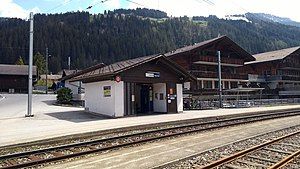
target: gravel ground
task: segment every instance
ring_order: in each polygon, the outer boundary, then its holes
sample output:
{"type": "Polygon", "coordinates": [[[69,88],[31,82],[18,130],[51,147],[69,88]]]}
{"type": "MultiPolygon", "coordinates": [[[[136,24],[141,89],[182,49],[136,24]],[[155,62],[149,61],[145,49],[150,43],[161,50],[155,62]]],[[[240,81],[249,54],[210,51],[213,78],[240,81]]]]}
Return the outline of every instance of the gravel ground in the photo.
{"type": "MultiPolygon", "coordinates": [[[[171,169],[177,169],[179,168],[184,169],[195,168],[206,165],[212,162],[233,154],[251,147],[274,139],[300,130],[300,126],[290,128],[266,134],[253,138],[248,139],[231,144],[214,149],[201,153],[192,157],[181,160],[162,167],[158,167],[158,168],[171,169]]],[[[272,152],[264,151],[264,154],[267,155],[271,153],[272,152]]],[[[279,158],[282,154],[278,154],[279,158]]],[[[299,164],[298,167],[299,169],[299,164]]]]}

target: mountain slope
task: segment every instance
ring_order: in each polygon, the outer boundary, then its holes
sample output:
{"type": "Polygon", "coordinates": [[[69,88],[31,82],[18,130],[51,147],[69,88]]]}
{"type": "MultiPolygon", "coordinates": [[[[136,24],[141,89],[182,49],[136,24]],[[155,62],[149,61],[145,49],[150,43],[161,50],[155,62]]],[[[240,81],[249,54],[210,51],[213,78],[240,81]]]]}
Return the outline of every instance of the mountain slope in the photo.
{"type": "MultiPolygon", "coordinates": [[[[86,12],[78,12],[48,15],[40,14],[35,15],[34,53],[40,52],[44,53],[46,46],[48,46],[51,56],[49,60],[49,67],[51,72],[56,72],[63,68],[67,68],[67,58],[71,56],[71,69],[80,69],[100,62],[109,63],[125,59],[170,51],[176,48],[192,44],[216,37],[220,34],[228,36],[252,54],[300,45],[300,28],[285,25],[274,22],[267,22],[250,18],[251,22],[228,20],[220,19],[214,16],[204,17],[193,17],[193,19],[187,17],[173,18],[166,18],[165,13],[153,10],[141,9],[137,12],[123,10],[109,11],[104,14],[92,15],[86,12]]],[[[26,62],[28,56],[29,22],[18,19],[0,19],[0,63],[8,63],[13,64],[20,56],[24,57],[26,62]]]]}

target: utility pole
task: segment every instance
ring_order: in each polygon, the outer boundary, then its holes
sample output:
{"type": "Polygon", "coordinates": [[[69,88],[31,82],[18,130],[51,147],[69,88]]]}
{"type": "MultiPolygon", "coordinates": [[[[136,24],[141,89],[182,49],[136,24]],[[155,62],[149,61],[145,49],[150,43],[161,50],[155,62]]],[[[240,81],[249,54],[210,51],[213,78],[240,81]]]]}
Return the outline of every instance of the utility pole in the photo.
{"type": "Polygon", "coordinates": [[[25,117],[33,117],[32,110],[32,76],[33,54],[33,33],[34,35],[33,28],[33,24],[34,16],[32,11],[30,14],[30,42],[29,57],[28,74],[28,110],[26,115],[25,113],[25,117]]]}
{"type": "Polygon", "coordinates": [[[219,86],[218,85],[219,89],[219,108],[222,108],[222,89],[221,74],[221,52],[219,51],[217,51],[218,61],[218,72],[219,86]]]}
{"type": "Polygon", "coordinates": [[[48,94],[48,47],[46,47],[46,94],[48,94]]]}

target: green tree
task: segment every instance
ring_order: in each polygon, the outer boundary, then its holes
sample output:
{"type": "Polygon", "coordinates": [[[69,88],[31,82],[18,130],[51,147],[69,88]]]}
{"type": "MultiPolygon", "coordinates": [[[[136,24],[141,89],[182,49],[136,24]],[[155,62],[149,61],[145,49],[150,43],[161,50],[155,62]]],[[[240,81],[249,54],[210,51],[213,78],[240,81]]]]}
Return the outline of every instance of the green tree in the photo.
{"type": "Polygon", "coordinates": [[[19,57],[17,60],[15,64],[18,65],[25,65],[23,58],[20,56],[19,57]]]}
{"type": "Polygon", "coordinates": [[[59,103],[66,104],[70,104],[70,103],[72,99],[72,93],[71,89],[64,87],[65,88],[60,88],[57,92],[57,102],[59,103]]]}
{"type": "Polygon", "coordinates": [[[46,72],[46,62],[44,56],[38,52],[34,55],[33,60],[33,62],[36,67],[37,65],[37,69],[39,73],[40,74],[45,74],[46,72]]]}

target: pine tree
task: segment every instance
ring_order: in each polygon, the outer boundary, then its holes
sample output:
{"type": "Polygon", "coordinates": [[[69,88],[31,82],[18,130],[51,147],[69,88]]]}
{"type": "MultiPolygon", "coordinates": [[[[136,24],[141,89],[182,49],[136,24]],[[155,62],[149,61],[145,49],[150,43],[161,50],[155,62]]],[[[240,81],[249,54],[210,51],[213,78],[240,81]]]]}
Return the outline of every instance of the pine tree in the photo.
{"type": "Polygon", "coordinates": [[[24,61],[22,57],[23,56],[19,56],[19,57],[15,63],[17,65],[25,65],[24,61]]]}
{"type": "Polygon", "coordinates": [[[33,63],[36,67],[37,66],[38,73],[41,74],[45,74],[46,72],[46,62],[44,56],[38,52],[34,55],[33,59],[33,63]]]}

